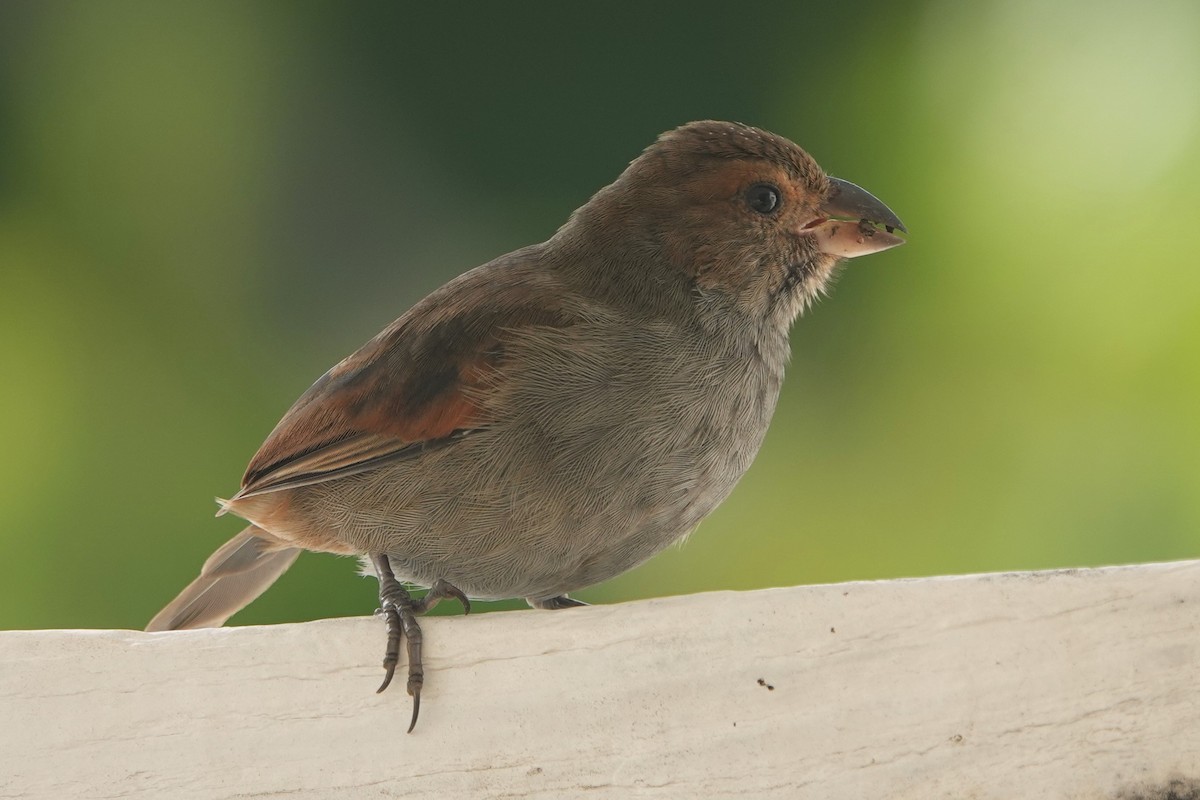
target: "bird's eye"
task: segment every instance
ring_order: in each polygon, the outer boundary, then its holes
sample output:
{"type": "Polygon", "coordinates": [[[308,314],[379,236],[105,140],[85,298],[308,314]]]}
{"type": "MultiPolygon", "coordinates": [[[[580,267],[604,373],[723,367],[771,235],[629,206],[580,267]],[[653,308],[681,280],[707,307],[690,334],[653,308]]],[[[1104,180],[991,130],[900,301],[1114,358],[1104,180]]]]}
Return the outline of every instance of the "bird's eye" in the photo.
{"type": "Polygon", "coordinates": [[[780,192],[774,185],[763,183],[753,185],[746,190],[745,195],[746,200],[751,209],[761,214],[770,214],[777,210],[780,204],[780,192]]]}

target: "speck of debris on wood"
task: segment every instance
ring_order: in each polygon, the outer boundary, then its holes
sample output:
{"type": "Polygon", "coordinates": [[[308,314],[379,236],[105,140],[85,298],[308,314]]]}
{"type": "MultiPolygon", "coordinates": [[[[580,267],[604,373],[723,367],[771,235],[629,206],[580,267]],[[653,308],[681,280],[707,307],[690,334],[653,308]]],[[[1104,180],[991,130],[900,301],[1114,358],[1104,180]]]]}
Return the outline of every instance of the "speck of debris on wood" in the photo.
{"type": "Polygon", "coordinates": [[[836,632],[835,628],[831,626],[830,631],[831,634],[836,633],[836,632]]]}
{"type": "Polygon", "coordinates": [[[768,691],[774,691],[775,688],[774,685],[767,683],[764,678],[757,679],[757,684],[768,689],[768,691]]]}

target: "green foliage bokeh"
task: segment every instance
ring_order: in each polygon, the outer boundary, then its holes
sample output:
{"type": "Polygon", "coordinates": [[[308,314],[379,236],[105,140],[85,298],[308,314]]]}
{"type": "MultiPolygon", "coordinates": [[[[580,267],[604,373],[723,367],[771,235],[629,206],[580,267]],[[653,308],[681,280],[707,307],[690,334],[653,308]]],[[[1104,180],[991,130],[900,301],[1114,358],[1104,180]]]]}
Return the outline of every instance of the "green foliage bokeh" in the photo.
{"type": "MultiPolygon", "coordinates": [[[[141,627],[239,526],[235,519],[213,520],[213,496],[233,493],[245,464],[287,406],[320,374],[441,282],[496,255],[543,238],[662,131],[695,118],[731,118],[774,130],[804,145],[830,173],[866,186],[896,210],[912,231],[906,247],[853,263],[829,299],[795,326],[790,376],[765,450],[732,498],[685,545],[580,596],[595,603],[673,593],[914,575],[1072,566],[1192,557],[1200,553],[1200,261],[1195,252],[1200,187],[1200,7],[1193,3],[916,2],[909,4],[645,4],[624,9],[552,3],[409,7],[392,3],[13,2],[0,6],[0,534],[0,627],[141,627]]],[[[236,622],[272,622],[370,612],[375,585],[354,578],[354,561],[310,554],[236,622]]]]}

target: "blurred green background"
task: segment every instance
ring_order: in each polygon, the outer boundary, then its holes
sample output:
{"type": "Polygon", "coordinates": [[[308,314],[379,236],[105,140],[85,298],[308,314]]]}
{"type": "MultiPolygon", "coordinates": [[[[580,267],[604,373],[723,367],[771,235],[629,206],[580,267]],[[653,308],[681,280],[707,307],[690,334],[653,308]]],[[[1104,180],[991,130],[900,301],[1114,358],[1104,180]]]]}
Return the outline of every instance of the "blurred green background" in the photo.
{"type": "MultiPolygon", "coordinates": [[[[234,493],[244,466],[282,413],[314,378],[443,281],[496,255],[545,237],[663,130],[696,118],[730,118],[768,128],[803,144],[829,172],[866,186],[896,210],[912,230],[908,246],[853,263],[829,298],[793,330],[794,361],[768,444],[738,490],[686,545],[579,597],[596,603],[713,589],[1186,558],[1200,553],[1200,4],[1181,2],[992,2],[681,4],[429,4],[306,2],[6,2],[0,6],[0,523],[0,627],[139,627],[195,575],[207,554],[240,528],[237,519],[213,519],[213,496],[234,493]]],[[[235,622],[260,623],[370,613],[376,593],[348,558],[309,555],[235,622]]]]}

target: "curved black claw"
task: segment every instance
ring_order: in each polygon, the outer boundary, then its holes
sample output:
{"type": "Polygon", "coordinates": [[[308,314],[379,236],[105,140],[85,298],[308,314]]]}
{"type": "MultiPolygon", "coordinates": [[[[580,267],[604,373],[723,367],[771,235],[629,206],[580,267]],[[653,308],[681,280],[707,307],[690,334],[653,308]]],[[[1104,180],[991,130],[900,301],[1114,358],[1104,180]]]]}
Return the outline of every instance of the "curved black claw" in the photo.
{"type": "Polygon", "coordinates": [[[420,694],[419,691],[413,695],[413,707],[411,721],[406,733],[412,733],[415,727],[419,715],[420,705],[420,694]]]}
{"type": "Polygon", "coordinates": [[[423,635],[415,616],[431,609],[442,599],[454,598],[463,605],[465,613],[470,613],[470,602],[464,593],[447,581],[438,579],[423,598],[416,601],[395,577],[386,554],[371,555],[380,585],[379,591],[381,610],[388,625],[388,637],[383,664],[386,674],[377,693],[384,691],[390,684],[399,661],[400,641],[405,638],[408,661],[407,693],[413,698],[413,711],[408,733],[413,732],[419,715],[421,690],[423,686],[423,668],[422,653],[423,635]]]}
{"type": "Polygon", "coordinates": [[[386,672],[383,681],[377,690],[377,694],[383,692],[390,684],[399,661],[399,648],[402,632],[402,627],[399,614],[395,608],[382,609],[388,626],[388,636],[383,665],[386,672]]]}
{"type": "Polygon", "coordinates": [[[467,596],[459,589],[443,579],[438,579],[433,584],[425,596],[414,603],[414,610],[418,613],[424,613],[432,609],[443,599],[457,599],[463,607],[465,615],[471,612],[471,605],[467,596]]]}

